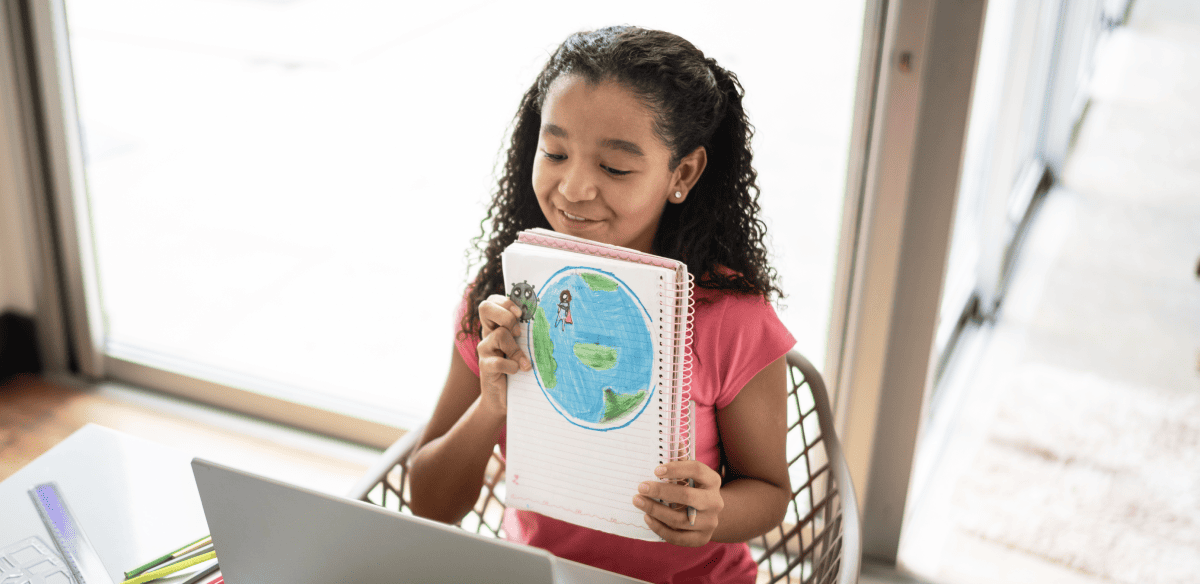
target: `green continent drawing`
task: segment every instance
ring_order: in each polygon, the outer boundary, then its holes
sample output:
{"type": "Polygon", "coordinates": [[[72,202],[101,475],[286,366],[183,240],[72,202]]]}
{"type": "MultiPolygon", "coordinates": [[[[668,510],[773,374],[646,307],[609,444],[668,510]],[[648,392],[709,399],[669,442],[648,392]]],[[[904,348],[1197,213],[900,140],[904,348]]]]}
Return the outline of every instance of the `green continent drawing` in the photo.
{"type": "Polygon", "coordinates": [[[612,279],[598,274],[586,272],[579,274],[592,291],[603,291],[612,292],[618,290],[618,283],[612,279]]]}
{"type": "Polygon", "coordinates": [[[544,386],[553,389],[556,385],[556,376],[557,364],[553,356],[554,345],[550,335],[549,326],[544,310],[539,306],[536,310],[532,328],[534,355],[538,371],[541,375],[544,386]]]}
{"type": "Polygon", "coordinates": [[[611,388],[605,388],[604,393],[605,413],[602,422],[607,422],[624,416],[640,405],[646,395],[646,390],[639,390],[637,393],[625,395],[615,393],[611,388]]]}
{"type": "Polygon", "coordinates": [[[575,343],[574,348],[574,354],[581,362],[595,370],[600,371],[613,368],[617,363],[618,352],[617,348],[597,344],[581,343],[575,343]]]}

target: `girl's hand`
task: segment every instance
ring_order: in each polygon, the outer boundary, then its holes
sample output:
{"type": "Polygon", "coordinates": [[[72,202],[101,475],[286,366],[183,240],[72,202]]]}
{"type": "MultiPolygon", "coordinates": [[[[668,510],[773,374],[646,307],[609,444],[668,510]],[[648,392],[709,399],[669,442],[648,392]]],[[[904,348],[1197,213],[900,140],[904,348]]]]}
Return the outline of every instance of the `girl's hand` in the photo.
{"type": "Polygon", "coordinates": [[[655,472],[660,478],[682,480],[683,484],[649,481],[640,484],[639,495],[634,496],[634,504],[646,513],[645,520],[650,529],[668,542],[679,546],[696,547],[709,543],[719,522],[719,515],[724,505],[720,491],[721,485],[721,476],[701,461],[677,461],[660,465],[655,472]],[[695,509],[694,526],[688,517],[687,506],[695,509]],[[687,486],[686,479],[694,480],[694,487],[687,486]],[[660,499],[666,503],[660,503],[653,499],[660,499]]]}
{"type": "Polygon", "coordinates": [[[481,400],[480,406],[492,413],[501,416],[506,416],[507,375],[532,369],[530,361],[515,340],[523,333],[520,321],[521,308],[508,298],[500,295],[492,295],[479,304],[479,315],[482,327],[481,340],[477,347],[479,361],[481,400]]]}

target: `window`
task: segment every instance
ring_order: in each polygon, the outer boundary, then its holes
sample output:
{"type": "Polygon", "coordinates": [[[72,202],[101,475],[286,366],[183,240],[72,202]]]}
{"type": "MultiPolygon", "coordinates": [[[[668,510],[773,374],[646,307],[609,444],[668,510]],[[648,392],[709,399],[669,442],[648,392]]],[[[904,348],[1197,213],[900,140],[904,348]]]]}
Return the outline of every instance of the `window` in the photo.
{"type": "Polygon", "coordinates": [[[825,351],[863,16],[862,2],[826,3],[787,10],[765,3],[729,12],[720,4],[611,3],[602,8],[536,2],[516,11],[498,4],[252,0],[159,2],[131,0],[93,2],[65,1],[103,326],[101,351],[117,375],[131,366],[165,370],[379,423],[406,427],[428,416],[437,397],[450,359],[452,318],[468,276],[463,253],[479,229],[510,119],[548,53],[571,31],[625,22],[677,32],[738,74],[747,91],[746,107],[757,130],[754,146],[773,258],[788,296],[781,314],[805,353],[820,367],[825,351]]]}

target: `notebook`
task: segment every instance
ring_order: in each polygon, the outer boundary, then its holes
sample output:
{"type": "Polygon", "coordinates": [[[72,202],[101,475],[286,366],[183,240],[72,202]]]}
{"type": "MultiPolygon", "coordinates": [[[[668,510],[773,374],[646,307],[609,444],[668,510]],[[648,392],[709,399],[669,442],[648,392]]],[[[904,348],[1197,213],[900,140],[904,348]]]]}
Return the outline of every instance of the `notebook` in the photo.
{"type": "Polygon", "coordinates": [[[689,398],[692,277],[683,263],[626,248],[593,242],[541,229],[523,231],[502,254],[505,285],[509,298],[522,307],[522,335],[517,339],[533,363],[533,369],[508,376],[506,471],[506,505],[621,536],[653,541],[662,539],[645,525],[642,512],[631,504],[640,482],[657,479],[652,470],[661,463],[695,457],[691,431],[694,408],[689,398]]]}

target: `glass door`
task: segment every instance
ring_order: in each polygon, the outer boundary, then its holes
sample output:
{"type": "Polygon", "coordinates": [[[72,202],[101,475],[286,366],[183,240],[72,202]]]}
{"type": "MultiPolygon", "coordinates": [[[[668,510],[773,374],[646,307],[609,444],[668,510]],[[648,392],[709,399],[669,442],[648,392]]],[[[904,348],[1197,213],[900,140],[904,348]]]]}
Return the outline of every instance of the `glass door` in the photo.
{"type": "Polygon", "coordinates": [[[964,314],[985,317],[991,314],[1000,298],[1005,258],[1046,167],[1042,154],[1043,130],[1048,93],[1046,89],[1055,53],[1062,0],[1040,0],[1031,3],[989,2],[975,85],[951,251],[936,342],[937,354],[945,352],[964,314]]]}
{"type": "Polygon", "coordinates": [[[944,367],[960,331],[971,320],[989,320],[1002,302],[1013,255],[1037,194],[1043,192],[1063,164],[1073,127],[1082,114],[1094,50],[1105,12],[1101,2],[1068,3],[1061,0],[1039,0],[1035,2],[996,1],[988,4],[974,93],[951,250],[937,332],[935,352],[944,367]]]}

